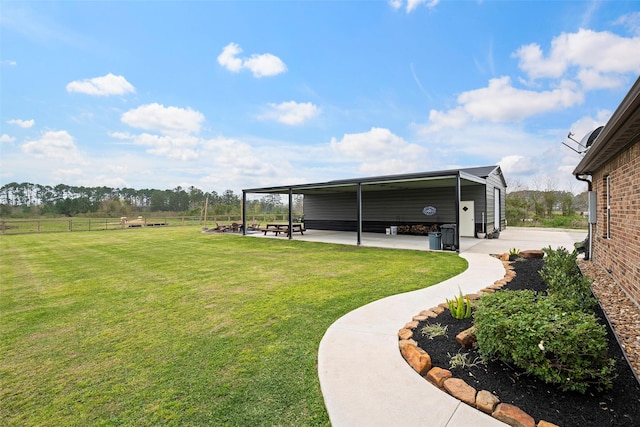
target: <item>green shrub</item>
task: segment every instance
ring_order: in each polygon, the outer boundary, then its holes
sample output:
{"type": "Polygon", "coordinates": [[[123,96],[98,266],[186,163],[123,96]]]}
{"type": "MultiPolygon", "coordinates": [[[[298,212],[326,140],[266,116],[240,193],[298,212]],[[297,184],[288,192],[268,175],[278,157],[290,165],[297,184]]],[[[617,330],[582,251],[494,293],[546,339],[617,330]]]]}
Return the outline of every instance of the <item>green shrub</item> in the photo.
{"type": "Polygon", "coordinates": [[[498,359],[518,367],[537,376],[545,382],[558,385],[564,391],[569,390],[585,393],[590,386],[600,390],[612,387],[615,361],[607,358],[607,342],[605,326],[599,324],[595,316],[581,311],[568,312],[564,310],[557,297],[540,295],[528,290],[523,291],[503,291],[483,296],[478,303],[474,315],[474,320],[478,345],[481,355],[488,359],[498,359]]]}
{"type": "Polygon", "coordinates": [[[541,277],[548,287],[548,294],[558,298],[558,302],[564,309],[569,311],[580,310],[592,310],[597,302],[592,293],[590,287],[591,283],[590,279],[582,275],[576,262],[577,256],[577,251],[569,252],[566,248],[561,248],[554,250],[550,248],[543,249],[546,255],[544,265],[540,272],[541,277]]]}

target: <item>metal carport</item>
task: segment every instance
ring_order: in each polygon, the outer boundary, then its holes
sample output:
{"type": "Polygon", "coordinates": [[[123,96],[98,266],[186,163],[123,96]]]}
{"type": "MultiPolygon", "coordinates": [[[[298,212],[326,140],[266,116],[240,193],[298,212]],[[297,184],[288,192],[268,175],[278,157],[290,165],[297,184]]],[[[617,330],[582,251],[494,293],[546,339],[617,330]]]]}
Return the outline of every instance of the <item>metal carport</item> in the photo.
{"type": "MultiPolygon", "coordinates": [[[[243,223],[246,223],[246,206],[247,194],[287,194],[289,203],[288,216],[289,228],[293,223],[293,214],[292,210],[294,194],[310,195],[322,193],[355,193],[357,245],[361,245],[362,237],[363,210],[362,197],[363,192],[390,191],[397,191],[415,189],[426,189],[438,187],[451,188],[455,204],[456,246],[459,251],[460,227],[460,220],[459,209],[461,197],[461,188],[466,185],[487,185],[487,176],[497,172],[504,183],[499,166],[488,166],[484,167],[407,174],[348,179],[316,183],[247,189],[243,189],[243,223]]],[[[247,234],[244,228],[242,234],[247,234]]],[[[290,240],[293,233],[289,233],[290,240]]]]}

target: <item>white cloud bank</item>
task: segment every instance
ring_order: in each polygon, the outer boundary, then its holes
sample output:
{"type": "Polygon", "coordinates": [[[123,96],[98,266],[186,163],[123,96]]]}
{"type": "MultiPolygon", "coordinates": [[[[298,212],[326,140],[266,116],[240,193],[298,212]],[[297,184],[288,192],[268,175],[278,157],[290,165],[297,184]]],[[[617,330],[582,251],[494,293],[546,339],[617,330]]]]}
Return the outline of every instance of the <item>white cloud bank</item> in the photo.
{"type": "Polygon", "coordinates": [[[60,160],[66,163],[77,164],[86,164],[86,161],[81,154],[76,145],[72,136],[66,131],[47,131],[42,134],[41,138],[25,142],[21,146],[22,151],[26,154],[40,159],[53,160],[60,160]]]}
{"type": "Polygon", "coordinates": [[[135,93],[135,88],[123,76],[110,74],[105,75],[105,76],[82,80],[71,81],[66,87],[67,92],[71,93],[74,92],[96,96],[104,96],[123,95],[129,93],[135,93]]]}
{"type": "Polygon", "coordinates": [[[32,119],[28,120],[15,119],[6,120],[8,124],[16,125],[22,128],[30,128],[34,126],[36,121],[32,119]]]}
{"type": "Polygon", "coordinates": [[[269,53],[263,54],[254,54],[247,58],[240,58],[237,56],[243,52],[238,44],[231,43],[223,48],[222,52],[217,58],[218,63],[223,67],[230,71],[237,73],[244,69],[248,69],[252,72],[254,77],[259,78],[267,76],[274,76],[287,71],[287,67],[281,59],[274,55],[269,53]]]}
{"type": "MultiPolygon", "coordinates": [[[[427,8],[431,9],[432,8],[439,4],[440,0],[406,0],[406,12],[410,13],[416,9],[416,8],[422,4],[425,4],[427,8]]],[[[389,0],[390,6],[395,9],[401,9],[405,4],[404,0],[389,0]]]]}
{"type": "Polygon", "coordinates": [[[118,132],[111,133],[112,137],[125,140],[129,140],[134,144],[148,147],[148,153],[176,160],[192,160],[198,157],[198,148],[202,140],[197,136],[205,119],[203,114],[188,108],[182,108],[171,106],[166,107],[160,104],[152,103],[135,108],[122,114],[121,121],[131,127],[148,131],[140,134],[134,134],[118,132]]]}
{"type": "Polygon", "coordinates": [[[536,43],[523,46],[512,55],[519,59],[519,67],[527,74],[530,79],[553,78],[560,78],[569,72],[572,68],[577,69],[577,78],[586,90],[619,86],[625,83],[620,75],[628,73],[640,74],[640,55],[630,54],[634,52],[640,52],[640,36],[626,38],[606,31],[598,32],[581,28],[577,33],[563,33],[553,39],[549,53],[545,56],[540,46],[536,43]]]}
{"type": "Polygon", "coordinates": [[[523,45],[511,55],[519,60],[519,67],[529,80],[520,82],[526,87],[517,87],[509,76],[491,79],[486,87],[467,91],[458,95],[456,106],[446,111],[430,110],[428,123],[421,128],[422,134],[437,132],[445,128],[460,128],[473,121],[504,122],[522,121],[533,116],[565,109],[582,104],[588,91],[599,89],[624,87],[628,83],[629,75],[640,75],[640,55],[629,54],[633,52],[640,52],[640,36],[626,38],[612,33],[581,29],[574,33],[564,33],[552,39],[550,51],[546,56],[538,44],[523,45]],[[536,90],[529,87],[541,88],[536,90]]]}
{"type": "Polygon", "coordinates": [[[319,108],[312,103],[298,103],[294,101],[289,101],[278,104],[272,103],[268,104],[270,110],[259,116],[259,119],[266,120],[273,120],[286,125],[295,126],[302,125],[307,121],[317,116],[320,112],[319,108]]]}
{"type": "Polygon", "coordinates": [[[12,143],[15,141],[15,137],[12,137],[7,134],[4,134],[0,135],[0,143],[12,143]]]}
{"type": "Polygon", "coordinates": [[[425,158],[427,151],[424,147],[407,142],[387,129],[374,127],[370,131],[352,134],[344,134],[340,142],[335,138],[331,139],[330,146],[332,151],[338,155],[337,161],[359,163],[359,172],[367,174],[390,174],[416,171],[425,169],[425,158]]]}
{"type": "Polygon", "coordinates": [[[198,133],[205,119],[203,114],[197,111],[187,108],[186,109],[172,106],[166,107],[164,105],[156,103],[151,103],[135,108],[124,113],[121,117],[122,122],[132,127],[147,130],[156,131],[165,134],[186,134],[198,133]]]}

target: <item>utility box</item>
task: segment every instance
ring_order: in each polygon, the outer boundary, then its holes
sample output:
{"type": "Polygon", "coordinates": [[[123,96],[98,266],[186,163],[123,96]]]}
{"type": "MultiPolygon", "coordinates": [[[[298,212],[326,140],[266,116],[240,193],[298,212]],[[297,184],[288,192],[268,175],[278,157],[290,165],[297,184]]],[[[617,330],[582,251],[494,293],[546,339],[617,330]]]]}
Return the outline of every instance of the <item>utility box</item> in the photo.
{"type": "Polygon", "coordinates": [[[445,224],[440,227],[442,234],[442,248],[445,250],[457,250],[456,239],[456,224],[445,224]]]}
{"type": "Polygon", "coordinates": [[[591,224],[596,224],[597,220],[597,205],[596,203],[597,199],[597,195],[595,191],[588,191],[587,195],[588,197],[588,222],[591,224]]]}

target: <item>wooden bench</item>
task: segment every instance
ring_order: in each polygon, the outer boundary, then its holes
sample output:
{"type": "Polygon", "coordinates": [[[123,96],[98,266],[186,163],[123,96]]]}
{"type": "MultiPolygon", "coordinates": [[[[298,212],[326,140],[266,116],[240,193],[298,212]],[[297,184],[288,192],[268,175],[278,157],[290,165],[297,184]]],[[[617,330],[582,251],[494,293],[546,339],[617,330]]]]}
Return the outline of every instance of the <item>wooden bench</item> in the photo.
{"type": "MultiPolygon", "coordinates": [[[[288,237],[290,233],[288,224],[267,224],[266,228],[259,229],[264,233],[265,237],[269,232],[273,232],[277,237],[281,233],[285,234],[288,237]]],[[[292,224],[292,232],[299,232],[302,236],[306,229],[302,228],[302,224],[292,224]]]]}
{"type": "Polygon", "coordinates": [[[268,232],[273,232],[276,236],[280,233],[287,233],[289,229],[274,227],[268,227],[260,229],[264,234],[266,236],[268,232]]]}
{"type": "MultiPolygon", "coordinates": [[[[291,232],[296,233],[294,232],[299,232],[302,236],[306,230],[307,229],[302,228],[302,224],[294,224],[293,223],[291,232]]],[[[286,235],[289,235],[289,231],[287,226],[286,235]]]]}

